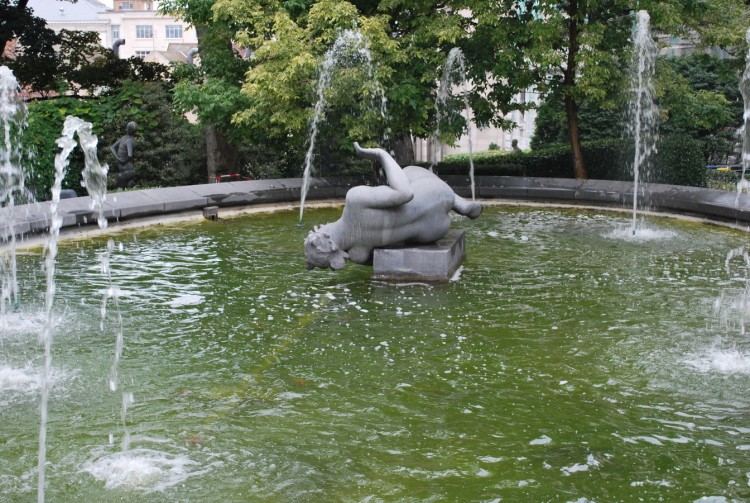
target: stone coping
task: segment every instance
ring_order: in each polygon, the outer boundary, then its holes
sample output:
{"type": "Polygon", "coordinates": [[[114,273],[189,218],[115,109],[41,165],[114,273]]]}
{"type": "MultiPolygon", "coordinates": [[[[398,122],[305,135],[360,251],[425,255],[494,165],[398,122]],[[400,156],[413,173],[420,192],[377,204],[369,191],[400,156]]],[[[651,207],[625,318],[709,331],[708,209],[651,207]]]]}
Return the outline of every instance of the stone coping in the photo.
{"type": "MultiPolygon", "coordinates": [[[[104,214],[110,223],[139,219],[152,219],[180,213],[193,212],[200,216],[204,207],[217,206],[221,208],[276,204],[299,205],[302,183],[301,178],[230,182],[109,193],[104,205],[104,214]]],[[[616,207],[624,210],[633,207],[633,182],[619,181],[493,176],[478,176],[475,181],[475,197],[484,200],[498,199],[616,207]]],[[[702,188],[657,184],[643,184],[638,207],[654,211],[672,212],[740,225],[750,224],[750,195],[702,188]]],[[[44,233],[49,229],[51,216],[50,201],[0,209],[0,246],[13,235],[24,237],[44,233]]],[[[306,201],[343,200],[348,189],[355,185],[374,184],[374,180],[364,177],[312,178],[306,201]]],[[[87,196],[60,200],[59,208],[63,230],[96,226],[97,215],[90,208],[91,199],[87,196]]],[[[471,190],[468,176],[443,176],[459,195],[471,198],[471,190]]]]}

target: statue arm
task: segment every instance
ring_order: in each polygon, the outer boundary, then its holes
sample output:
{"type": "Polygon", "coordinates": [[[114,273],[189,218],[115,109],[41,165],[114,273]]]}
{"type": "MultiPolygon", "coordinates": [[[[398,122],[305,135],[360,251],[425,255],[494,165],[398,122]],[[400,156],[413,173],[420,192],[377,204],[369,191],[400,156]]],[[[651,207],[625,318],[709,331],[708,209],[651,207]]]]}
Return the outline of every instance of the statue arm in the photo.
{"type": "Polygon", "coordinates": [[[123,159],[121,159],[118,155],[117,150],[119,146],[120,142],[119,138],[117,141],[110,146],[110,150],[112,154],[118,162],[123,163],[127,161],[123,159]]]}

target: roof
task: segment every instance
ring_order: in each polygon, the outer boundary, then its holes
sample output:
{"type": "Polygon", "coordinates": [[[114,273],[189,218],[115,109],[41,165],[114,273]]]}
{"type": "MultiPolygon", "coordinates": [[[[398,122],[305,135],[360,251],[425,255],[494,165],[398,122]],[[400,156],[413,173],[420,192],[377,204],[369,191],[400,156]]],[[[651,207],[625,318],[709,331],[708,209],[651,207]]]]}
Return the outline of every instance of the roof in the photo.
{"type": "Polygon", "coordinates": [[[171,62],[186,62],[187,60],[186,54],[178,51],[151,51],[144,59],[144,61],[151,62],[157,62],[165,64],[171,62]]]}
{"type": "Polygon", "coordinates": [[[29,0],[28,7],[32,9],[35,15],[49,22],[99,21],[97,14],[108,9],[106,5],[97,0],[79,0],[75,3],[57,0],[29,0]]]}

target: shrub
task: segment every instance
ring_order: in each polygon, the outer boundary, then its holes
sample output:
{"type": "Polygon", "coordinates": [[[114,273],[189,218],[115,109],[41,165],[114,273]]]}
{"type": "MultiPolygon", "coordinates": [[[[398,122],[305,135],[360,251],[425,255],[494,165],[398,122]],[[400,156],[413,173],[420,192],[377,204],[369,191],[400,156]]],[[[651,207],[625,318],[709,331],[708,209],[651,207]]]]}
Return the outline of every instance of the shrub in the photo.
{"type": "MultiPolygon", "coordinates": [[[[137,186],[172,186],[204,182],[206,170],[206,149],[201,130],[173,110],[170,93],[159,83],[130,83],[124,84],[115,94],[94,99],[63,98],[29,103],[28,125],[23,136],[24,145],[29,154],[24,165],[28,185],[38,200],[49,199],[51,186],[54,180],[54,157],[57,151],[55,141],[60,136],[65,118],[70,114],[93,124],[93,132],[99,137],[98,154],[99,161],[110,165],[110,188],[114,187],[117,170],[117,164],[108,147],[125,133],[126,124],[130,121],[137,121],[135,162],[137,186]]],[[[80,185],[83,157],[78,147],[71,155],[68,171],[62,187],[76,190],[81,196],[86,192],[80,185]]]]}
{"type": "MultiPolygon", "coordinates": [[[[574,178],[571,148],[567,145],[557,145],[526,152],[500,153],[496,152],[484,152],[474,157],[475,174],[480,175],[574,178]]],[[[671,135],[660,138],[653,164],[656,168],[644,173],[643,180],[648,182],[700,186],[706,186],[705,171],[700,143],[685,135],[671,135]]],[[[632,180],[633,176],[631,164],[633,145],[631,141],[623,139],[610,139],[584,142],[582,147],[588,175],[590,179],[632,180]]],[[[469,165],[468,154],[447,156],[437,167],[436,171],[441,174],[467,174],[469,165]]]]}
{"type": "Polygon", "coordinates": [[[206,182],[206,153],[205,142],[200,127],[190,123],[173,109],[171,95],[162,84],[126,82],[116,94],[100,99],[99,106],[103,110],[104,131],[100,137],[99,156],[110,163],[110,188],[114,187],[118,164],[108,147],[125,134],[127,122],[135,121],[137,126],[135,153],[136,187],[166,187],[206,182]]]}
{"type": "Polygon", "coordinates": [[[653,174],[652,179],[645,180],[661,183],[702,187],[706,187],[706,168],[701,142],[685,134],[664,136],[657,145],[658,151],[655,157],[653,174]]]}
{"type": "Polygon", "coordinates": [[[713,169],[711,170],[707,170],[706,174],[707,182],[706,184],[708,188],[729,191],[735,191],[737,188],[737,184],[740,178],[740,173],[733,171],[721,171],[713,169]]]}
{"type": "MultiPolygon", "coordinates": [[[[101,117],[97,116],[93,101],[73,98],[60,98],[55,100],[31,102],[28,107],[27,126],[23,134],[23,144],[26,154],[23,166],[26,179],[26,184],[37,200],[48,200],[51,196],[51,189],[55,176],[54,158],[57,152],[56,139],[60,137],[65,119],[70,114],[92,123],[94,134],[102,134],[101,117]]],[[[62,183],[62,188],[75,190],[80,193],[83,189],[80,185],[83,157],[79,148],[71,154],[67,173],[62,183]]]]}

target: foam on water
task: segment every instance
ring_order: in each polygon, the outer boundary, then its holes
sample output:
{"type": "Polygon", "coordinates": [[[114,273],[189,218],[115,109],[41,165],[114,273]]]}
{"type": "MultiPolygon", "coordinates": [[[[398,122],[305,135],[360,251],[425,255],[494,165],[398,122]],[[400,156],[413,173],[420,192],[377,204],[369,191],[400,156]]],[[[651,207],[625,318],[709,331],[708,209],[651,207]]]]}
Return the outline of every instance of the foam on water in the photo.
{"type": "Polygon", "coordinates": [[[623,240],[633,242],[663,241],[675,238],[677,234],[674,231],[642,226],[638,227],[634,235],[632,226],[621,226],[605,234],[604,237],[612,239],[623,240]]]}
{"type": "Polygon", "coordinates": [[[703,373],[718,372],[724,374],[731,374],[750,375],[750,354],[739,350],[735,348],[726,349],[717,347],[711,347],[706,353],[702,354],[692,355],[684,361],[686,364],[703,373]]]}
{"type": "MultiPolygon", "coordinates": [[[[18,311],[20,312],[9,312],[0,314],[0,339],[10,336],[15,336],[27,334],[32,334],[35,338],[40,333],[47,321],[45,315],[42,311],[30,312],[18,311]]],[[[57,319],[55,323],[60,322],[57,319]]]]}
{"type": "Polygon", "coordinates": [[[28,365],[22,368],[14,368],[7,365],[0,365],[0,392],[7,391],[14,391],[29,392],[36,391],[39,387],[40,381],[39,370],[32,368],[28,365]]]}
{"type": "MultiPolygon", "coordinates": [[[[30,364],[22,366],[15,366],[4,363],[0,363],[0,407],[4,407],[29,402],[36,401],[42,385],[41,376],[41,369],[30,364]]],[[[59,388],[60,384],[72,378],[73,374],[55,369],[53,369],[48,376],[49,386],[59,388]]]]}
{"type": "Polygon", "coordinates": [[[199,469],[200,464],[183,454],[176,455],[152,449],[141,448],[123,452],[95,453],[96,458],[85,463],[81,471],[89,474],[97,480],[104,482],[106,489],[127,488],[148,493],[162,491],[184,482],[190,477],[206,473],[207,469],[199,469]]]}
{"type": "Polygon", "coordinates": [[[200,295],[194,294],[186,294],[173,299],[166,303],[171,307],[176,307],[198,305],[204,303],[204,297],[200,295]]]}

